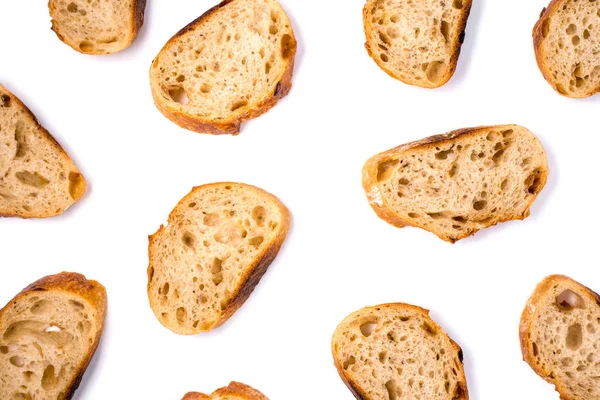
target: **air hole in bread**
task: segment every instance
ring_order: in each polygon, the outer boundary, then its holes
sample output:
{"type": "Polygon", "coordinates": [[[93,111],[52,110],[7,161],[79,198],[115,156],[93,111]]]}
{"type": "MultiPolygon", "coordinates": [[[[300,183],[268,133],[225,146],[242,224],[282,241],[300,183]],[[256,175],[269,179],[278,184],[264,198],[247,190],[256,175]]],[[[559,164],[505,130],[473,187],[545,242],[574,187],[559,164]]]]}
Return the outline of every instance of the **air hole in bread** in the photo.
{"type": "Polygon", "coordinates": [[[231,107],[231,111],[235,111],[248,105],[248,101],[244,100],[239,100],[241,101],[236,101],[231,107]]]}
{"type": "Polygon", "coordinates": [[[266,217],[266,210],[263,206],[258,206],[253,209],[251,214],[252,218],[259,227],[261,227],[264,225],[266,217]]]}
{"type": "Polygon", "coordinates": [[[389,60],[388,56],[384,53],[381,53],[380,55],[380,59],[384,62],[388,62],[389,60]]]}
{"type": "Polygon", "coordinates": [[[181,86],[174,86],[174,87],[169,88],[168,93],[170,97],[173,101],[182,105],[186,105],[189,104],[189,98],[187,93],[183,87],[181,86]]]}
{"type": "Polygon", "coordinates": [[[0,354],[7,354],[8,352],[8,346],[0,346],[0,354]]]}
{"type": "Polygon", "coordinates": [[[191,233],[189,232],[185,232],[182,236],[182,240],[185,245],[186,246],[193,249],[195,246],[196,240],[195,236],[191,233]]]}
{"type": "Polygon", "coordinates": [[[385,383],[385,386],[388,393],[388,396],[389,400],[398,400],[402,397],[402,392],[395,380],[390,380],[385,383]]]}
{"type": "Polygon", "coordinates": [[[360,325],[360,330],[363,335],[363,336],[368,337],[375,331],[378,325],[378,324],[377,320],[372,320],[372,319],[360,325]]]}
{"type": "Polygon", "coordinates": [[[211,214],[206,214],[203,219],[203,221],[204,225],[208,226],[213,227],[220,225],[221,221],[221,217],[216,213],[209,213],[211,214]]]}
{"type": "Polygon", "coordinates": [[[533,194],[537,193],[541,185],[541,180],[539,176],[540,172],[540,170],[539,169],[535,169],[532,174],[531,174],[527,177],[525,181],[525,185],[529,188],[526,189],[529,194],[533,194]]]}
{"type": "Polygon", "coordinates": [[[435,154],[435,158],[439,160],[446,160],[448,157],[448,155],[453,154],[453,150],[452,149],[448,149],[450,150],[440,151],[435,154]]]}
{"type": "Polygon", "coordinates": [[[343,362],[343,366],[344,370],[346,370],[348,369],[350,365],[352,365],[356,363],[356,360],[354,356],[352,356],[347,359],[347,360],[343,362]]]}
{"type": "Polygon", "coordinates": [[[572,35],[576,33],[577,32],[577,28],[575,24],[570,24],[566,29],[566,33],[570,35],[572,35]]]}
{"type": "Polygon", "coordinates": [[[448,21],[442,20],[441,22],[440,31],[446,42],[448,42],[449,38],[449,26],[447,22],[448,21]]]}
{"type": "Polygon", "coordinates": [[[390,176],[393,171],[393,167],[394,167],[399,164],[399,160],[395,159],[396,160],[387,160],[383,162],[378,164],[377,180],[380,182],[389,179],[390,176]]]}
{"type": "Polygon", "coordinates": [[[284,34],[281,39],[281,56],[284,60],[289,58],[292,52],[294,45],[292,37],[288,34],[284,34]]]}
{"type": "Polygon", "coordinates": [[[446,65],[444,61],[434,61],[430,63],[425,72],[427,79],[431,82],[438,82],[442,78],[444,71],[446,65]]]}
{"type": "Polygon", "coordinates": [[[24,363],[23,359],[21,357],[17,356],[14,356],[10,358],[9,361],[13,366],[18,367],[18,368],[23,367],[24,363]]]}
{"type": "Polygon", "coordinates": [[[580,44],[580,37],[578,35],[574,35],[571,39],[573,45],[576,46],[580,44]]]}
{"type": "Polygon", "coordinates": [[[83,177],[80,173],[76,172],[69,172],[69,193],[72,199],[77,200],[82,196],[85,190],[85,181],[83,177]]]}
{"type": "Polygon", "coordinates": [[[224,244],[229,244],[243,238],[247,237],[247,232],[240,224],[232,220],[228,220],[220,226],[219,230],[215,233],[214,238],[217,242],[224,244]]]}
{"type": "Polygon", "coordinates": [[[455,177],[459,169],[459,167],[457,163],[453,163],[449,171],[449,177],[453,178],[454,177],[455,177]]]}
{"type": "Polygon", "coordinates": [[[572,310],[576,308],[583,308],[585,303],[582,297],[576,293],[572,291],[567,289],[558,295],[556,299],[556,304],[559,309],[567,312],[572,310]]]}
{"type": "Polygon", "coordinates": [[[167,282],[161,287],[163,288],[159,288],[159,294],[166,295],[164,296],[168,295],[170,287],[169,283],[167,282]]]}
{"type": "Polygon", "coordinates": [[[414,219],[419,218],[420,218],[420,215],[416,213],[412,212],[408,213],[408,215],[409,217],[414,219]]]}
{"type": "Polygon", "coordinates": [[[201,93],[202,93],[206,94],[210,92],[212,88],[209,84],[203,83],[200,88],[201,93]]]}
{"type": "Polygon", "coordinates": [[[263,243],[264,239],[264,237],[262,236],[258,236],[253,238],[252,237],[249,241],[249,244],[256,247],[263,243]]]}
{"type": "Polygon", "coordinates": [[[42,380],[41,379],[42,388],[45,390],[50,390],[55,387],[58,381],[57,377],[55,374],[55,369],[53,365],[48,365],[45,369],[43,373],[42,380]]]}
{"type": "Polygon", "coordinates": [[[16,172],[15,176],[20,182],[26,185],[39,189],[44,187],[48,185],[50,181],[36,172],[32,173],[27,171],[16,172]]]}
{"type": "Polygon", "coordinates": [[[179,307],[176,311],[176,318],[179,324],[183,324],[185,321],[187,314],[187,310],[183,307],[179,307]]]}
{"type": "Polygon", "coordinates": [[[441,212],[435,212],[433,213],[427,213],[428,216],[435,220],[437,220],[442,219],[446,217],[445,213],[441,212]]]}
{"type": "Polygon", "coordinates": [[[24,121],[17,121],[15,128],[15,133],[14,138],[16,142],[16,148],[15,159],[22,158],[26,153],[28,149],[25,136],[23,131],[24,127],[24,121]]]}
{"type": "Polygon", "coordinates": [[[43,314],[48,312],[51,311],[52,305],[48,300],[43,299],[38,301],[30,307],[30,312],[33,314],[43,314]]]}
{"type": "Polygon", "coordinates": [[[387,352],[385,351],[381,351],[380,353],[379,351],[378,358],[379,362],[383,364],[387,361],[387,352]]]}
{"type": "Polygon", "coordinates": [[[454,0],[453,3],[453,7],[457,9],[462,9],[463,7],[463,1],[461,0],[454,0]]]}
{"type": "Polygon", "coordinates": [[[0,106],[5,107],[7,108],[11,106],[11,97],[7,95],[3,94],[1,95],[0,96],[0,106]]]}
{"type": "Polygon", "coordinates": [[[429,334],[433,336],[437,335],[438,334],[438,330],[428,323],[426,322],[425,321],[422,325],[422,328],[429,334]]]}
{"type": "Polygon", "coordinates": [[[566,346],[571,350],[577,350],[581,346],[583,339],[583,332],[581,324],[574,324],[568,327],[566,339],[566,346]]]}
{"type": "Polygon", "coordinates": [[[219,286],[223,281],[224,280],[222,272],[222,268],[223,260],[214,257],[211,269],[212,276],[212,280],[215,286],[219,286]]]}
{"type": "Polygon", "coordinates": [[[79,48],[82,52],[87,53],[92,52],[94,49],[94,43],[91,42],[87,40],[84,40],[79,43],[79,48]]]}
{"type": "Polygon", "coordinates": [[[78,7],[76,3],[72,2],[69,5],[68,3],[67,10],[68,12],[75,13],[78,11],[78,7]]]}
{"type": "Polygon", "coordinates": [[[480,200],[473,203],[473,207],[476,211],[480,211],[484,209],[487,205],[487,201],[485,200],[480,200]]]}

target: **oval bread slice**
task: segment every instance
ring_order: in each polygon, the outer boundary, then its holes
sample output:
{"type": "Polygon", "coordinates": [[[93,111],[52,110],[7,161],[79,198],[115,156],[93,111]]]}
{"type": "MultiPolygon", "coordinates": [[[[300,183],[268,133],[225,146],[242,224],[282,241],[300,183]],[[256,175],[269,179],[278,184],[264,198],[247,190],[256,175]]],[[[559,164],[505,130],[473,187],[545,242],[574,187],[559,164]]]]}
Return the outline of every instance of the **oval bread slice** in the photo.
{"type": "Polygon", "coordinates": [[[290,217],[287,208],[274,196],[256,187],[238,183],[214,183],[195,188],[179,202],[169,216],[168,223],[151,236],[149,246],[148,293],[151,307],[159,321],[167,328],[178,334],[194,334],[216,328],[225,322],[246,301],[277,254],[286,237],[290,224],[290,217]]]}
{"type": "Polygon", "coordinates": [[[245,384],[236,382],[231,382],[227,387],[221,388],[212,393],[210,396],[196,392],[187,393],[182,400],[269,400],[266,396],[257,390],[245,384]]]}
{"type": "Polygon", "coordinates": [[[59,215],[75,202],[81,198],[85,190],[86,182],[83,176],[68,155],[47,130],[42,127],[34,115],[16,96],[0,85],[0,216],[13,216],[25,218],[41,218],[59,215]]]}
{"type": "Polygon", "coordinates": [[[332,347],[334,362],[340,376],[357,400],[389,400],[412,399],[443,400],[468,400],[468,393],[464,371],[462,350],[437,324],[430,319],[428,311],[416,306],[399,303],[394,303],[364,308],[349,315],[337,327],[332,339],[332,347]]]}
{"type": "Polygon", "coordinates": [[[287,95],[290,89],[296,50],[296,42],[289,18],[276,0],[226,0],[211,9],[177,33],[163,48],[153,62],[150,71],[151,88],[156,106],[168,118],[183,128],[202,133],[221,134],[238,134],[243,121],[259,116],[275,105],[279,99],[287,95]]]}
{"type": "Polygon", "coordinates": [[[22,400],[50,399],[67,400],[72,398],[98,346],[103,329],[106,312],[106,291],[100,283],[86,279],[83,275],[64,272],[60,274],[45,277],[28,286],[5,306],[0,312],[0,399],[22,400]]]}
{"type": "Polygon", "coordinates": [[[553,275],[544,279],[537,287],[528,301],[521,318],[520,329],[521,346],[524,359],[539,376],[555,386],[562,400],[595,400],[600,398],[600,368],[598,352],[598,343],[600,343],[600,298],[595,292],[570,278],[560,275],[553,275]]]}
{"type": "Polygon", "coordinates": [[[545,185],[549,171],[546,154],[539,140],[526,128],[516,125],[505,125],[462,129],[403,145],[377,155],[368,160],[363,168],[363,186],[370,204],[380,218],[397,227],[414,226],[427,230],[452,243],[472,235],[481,229],[509,220],[526,218],[530,213],[530,207],[545,185]]]}
{"type": "Polygon", "coordinates": [[[471,7],[471,0],[367,0],[363,13],[363,20],[366,37],[366,49],[381,69],[394,78],[408,84],[428,88],[436,88],[445,84],[455,72],[471,7]]]}

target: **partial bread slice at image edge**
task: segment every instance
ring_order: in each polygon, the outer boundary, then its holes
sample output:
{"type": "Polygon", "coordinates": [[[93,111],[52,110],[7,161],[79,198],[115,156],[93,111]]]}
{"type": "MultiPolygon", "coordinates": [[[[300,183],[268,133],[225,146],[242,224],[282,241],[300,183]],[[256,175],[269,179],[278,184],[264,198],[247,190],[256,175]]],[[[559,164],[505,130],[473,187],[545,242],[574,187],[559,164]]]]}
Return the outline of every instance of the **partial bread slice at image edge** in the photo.
{"type": "Polygon", "coordinates": [[[228,386],[218,389],[209,396],[198,392],[190,392],[185,395],[182,400],[226,400],[224,399],[233,400],[269,400],[266,396],[257,390],[245,384],[237,382],[231,382],[228,386]]]}

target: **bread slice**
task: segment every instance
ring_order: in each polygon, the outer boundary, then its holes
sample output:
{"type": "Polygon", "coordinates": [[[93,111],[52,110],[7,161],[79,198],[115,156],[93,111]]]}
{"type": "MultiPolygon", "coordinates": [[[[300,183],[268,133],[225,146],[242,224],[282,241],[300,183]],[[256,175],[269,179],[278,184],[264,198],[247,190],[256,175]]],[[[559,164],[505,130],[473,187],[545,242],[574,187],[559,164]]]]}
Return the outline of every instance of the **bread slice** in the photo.
{"type": "Polygon", "coordinates": [[[151,88],[156,106],[168,118],[183,128],[202,133],[219,134],[238,134],[243,121],[259,116],[275,105],[277,101],[287,95],[290,89],[296,50],[296,42],[290,21],[276,0],[225,0],[188,25],[171,38],[153,61],[150,71],[151,88]]]}
{"type": "Polygon", "coordinates": [[[431,319],[427,310],[411,305],[399,303],[393,303],[364,308],[349,315],[337,327],[332,339],[332,349],[334,362],[340,376],[355,397],[360,400],[389,400],[412,399],[443,400],[468,400],[468,391],[463,366],[463,356],[461,348],[431,319]]]}
{"type": "Polygon", "coordinates": [[[212,393],[210,396],[196,392],[187,393],[182,400],[268,400],[268,398],[257,390],[245,384],[236,382],[231,382],[228,387],[221,388],[212,393]]]}
{"type": "Polygon", "coordinates": [[[63,272],[63,273],[42,278],[25,288],[0,311],[0,399],[21,400],[53,399],[67,400],[72,398],[99,343],[103,328],[106,311],[106,292],[103,286],[97,282],[88,280],[81,274],[63,272]]]}
{"type": "Polygon", "coordinates": [[[168,223],[151,236],[149,246],[148,293],[151,307],[159,321],[167,328],[178,334],[194,334],[216,328],[225,322],[246,301],[277,254],[286,237],[290,224],[290,216],[286,207],[274,196],[259,188],[239,183],[214,183],[195,188],[179,202],[169,216],[168,223]]]}
{"type": "Polygon", "coordinates": [[[422,0],[418,1],[406,0],[367,0],[363,13],[364,28],[366,36],[366,48],[369,54],[384,71],[394,78],[408,84],[428,88],[436,88],[445,84],[454,75],[465,34],[465,30],[471,7],[471,0],[422,0]]]}
{"type": "Polygon", "coordinates": [[[542,12],[533,30],[533,40],[537,63],[544,77],[555,90],[562,95],[574,98],[588,97],[600,91],[600,54],[597,50],[600,40],[600,7],[596,1],[553,0],[542,12]]]}
{"type": "Polygon", "coordinates": [[[546,278],[539,284],[528,301],[521,318],[520,329],[521,346],[524,359],[538,375],[550,383],[554,384],[562,400],[596,400],[600,398],[600,357],[598,353],[598,343],[600,343],[600,298],[596,293],[579,283],[565,276],[555,275],[546,278]]]}
{"type": "Polygon", "coordinates": [[[368,160],[363,169],[363,185],[370,204],[378,216],[397,227],[414,226],[427,230],[452,243],[472,235],[481,229],[509,220],[527,218],[532,204],[545,185],[549,171],[545,151],[536,137],[528,129],[515,125],[503,125],[462,129],[403,145],[377,155],[368,160]]]}
{"type": "Polygon", "coordinates": [[[13,216],[25,218],[40,218],[58,215],[83,196],[86,185],[85,179],[67,154],[51,135],[40,124],[28,108],[14,95],[0,85],[0,216],[13,216]]]}
{"type": "Polygon", "coordinates": [[[115,53],[127,49],[137,36],[143,24],[146,0],[106,0],[102,1],[80,0],[49,0],[49,9],[52,20],[52,29],[60,40],[79,52],[87,54],[98,55],[115,53]]]}

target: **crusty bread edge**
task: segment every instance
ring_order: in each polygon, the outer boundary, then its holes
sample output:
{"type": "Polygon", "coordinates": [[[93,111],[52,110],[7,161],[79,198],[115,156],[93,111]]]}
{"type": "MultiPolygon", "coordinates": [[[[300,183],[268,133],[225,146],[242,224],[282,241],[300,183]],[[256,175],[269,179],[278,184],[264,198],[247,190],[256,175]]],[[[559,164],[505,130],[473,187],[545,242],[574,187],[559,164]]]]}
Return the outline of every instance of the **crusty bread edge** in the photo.
{"type": "Polygon", "coordinates": [[[373,0],[367,0],[363,10],[363,23],[366,40],[365,47],[369,55],[383,71],[393,78],[401,81],[406,84],[431,89],[439,88],[447,83],[455,73],[463,42],[465,38],[466,28],[472,5],[472,0],[463,0],[463,9],[461,14],[462,18],[459,22],[459,34],[456,40],[452,45],[452,53],[449,65],[446,73],[439,82],[434,83],[423,81],[418,81],[406,80],[396,74],[385,65],[376,55],[369,44],[368,31],[376,30],[368,17],[368,9],[373,0]]]}
{"type": "Polygon", "coordinates": [[[245,302],[258,284],[270,265],[274,260],[279,252],[286,238],[290,228],[291,222],[291,217],[288,209],[281,201],[278,197],[262,189],[252,185],[235,182],[216,182],[195,187],[185,196],[178,202],[169,215],[168,221],[171,221],[172,216],[181,205],[186,203],[188,198],[193,195],[195,191],[204,189],[214,186],[220,186],[229,184],[234,185],[241,185],[251,190],[256,191],[269,198],[276,203],[282,214],[282,218],[278,233],[270,246],[265,249],[263,253],[257,256],[257,261],[248,268],[248,272],[241,277],[240,284],[232,294],[231,301],[219,319],[207,330],[198,329],[192,330],[177,330],[172,326],[165,325],[162,320],[156,312],[154,307],[153,296],[150,289],[153,271],[154,258],[152,253],[153,243],[162,232],[166,229],[164,225],[161,225],[157,232],[149,236],[149,244],[148,249],[149,265],[147,270],[148,280],[147,290],[150,304],[152,309],[160,323],[168,329],[176,333],[186,335],[191,335],[212,330],[218,327],[227,321],[245,302]]]}
{"type": "Polygon", "coordinates": [[[76,198],[72,198],[73,201],[64,209],[57,213],[38,214],[34,212],[26,212],[25,210],[20,214],[14,214],[0,210],[0,217],[17,217],[26,219],[33,218],[44,218],[53,217],[59,215],[82,197],[85,192],[87,183],[84,177],[68,154],[50,133],[41,125],[36,117],[26,105],[15,95],[7,89],[0,83],[0,96],[6,95],[19,106],[23,109],[25,113],[29,116],[40,131],[47,138],[51,145],[58,153],[62,155],[63,161],[74,172],[78,173],[81,180],[81,189],[76,194],[76,198]]]}
{"type": "MultiPolygon", "coordinates": [[[[393,157],[404,151],[420,147],[428,148],[441,143],[449,142],[462,136],[475,135],[483,130],[492,129],[514,129],[516,126],[531,132],[522,126],[512,125],[484,126],[460,129],[443,134],[431,136],[420,140],[408,143],[378,154],[370,158],[364,165],[362,175],[362,184],[370,205],[379,217],[395,227],[402,228],[408,226],[417,227],[428,231],[437,235],[440,239],[452,243],[473,235],[480,230],[464,231],[452,237],[446,236],[435,232],[420,224],[403,219],[385,206],[383,198],[380,193],[377,181],[378,166],[383,161],[393,157]]],[[[513,220],[522,220],[528,217],[530,208],[539,194],[545,186],[549,173],[546,156],[546,162],[539,176],[540,180],[536,193],[533,194],[526,210],[523,214],[510,216],[506,218],[495,220],[484,228],[496,225],[496,224],[513,220]]],[[[540,145],[543,150],[543,146],[540,141],[540,145]]],[[[532,134],[539,142],[536,136],[532,134]]]]}
{"type": "Polygon", "coordinates": [[[175,40],[211,17],[221,8],[236,0],[225,0],[210,9],[176,33],[163,47],[153,61],[150,69],[151,89],[154,102],[159,111],[170,120],[182,128],[200,133],[215,134],[230,134],[235,135],[239,134],[242,122],[255,118],[265,113],[274,106],[277,102],[288,94],[291,89],[297,43],[290,20],[290,32],[292,39],[287,67],[276,86],[274,93],[259,100],[256,106],[229,119],[211,120],[187,114],[176,108],[172,107],[165,103],[157,91],[161,88],[156,88],[152,79],[152,69],[155,62],[164,50],[175,40]]]}
{"type": "Polygon", "coordinates": [[[575,398],[570,398],[566,396],[567,390],[563,386],[561,382],[557,380],[552,371],[537,364],[533,355],[533,349],[532,342],[529,337],[529,332],[534,321],[534,317],[539,305],[544,299],[555,284],[563,282],[566,286],[575,287],[579,290],[578,294],[583,294],[588,300],[600,305],[600,296],[594,291],[569,277],[562,275],[550,275],[538,284],[530,298],[528,300],[522,314],[519,327],[519,335],[520,343],[523,359],[532,369],[535,373],[549,383],[554,385],[562,400],[578,400],[575,398]]]}
{"type": "MultiPolygon", "coordinates": [[[[359,312],[371,309],[389,308],[394,309],[409,309],[415,312],[422,314],[434,328],[438,330],[438,333],[445,335],[448,340],[457,353],[462,367],[457,371],[458,377],[458,386],[462,391],[463,396],[459,397],[453,397],[452,400],[468,400],[469,398],[466,377],[464,370],[463,353],[462,349],[436,322],[432,320],[429,314],[429,310],[414,305],[403,303],[387,303],[381,305],[365,307],[348,315],[338,326],[345,322],[359,312]]],[[[346,376],[342,363],[337,354],[335,343],[337,327],[331,339],[331,348],[334,361],[334,365],[340,377],[347,387],[352,393],[357,400],[377,400],[361,392],[357,383],[352,381],[350,377],[346,376]]]]}
{"type": "Polygon", "coordinates": [[[90,350],[77,368],[77,374],[68,385],[65,400],[71,399],[79,386],[86,370],[99,344],[103,330],[107,309],[107,300],[106,291],[103,285],[96,281],[92,280],[88,280],[82,275],[77,273],[63,272],[59,274],[47,276],[36,281],[25,288],[11,300],[0,311],[0,320],[4,313],[8,311],[9,307],[14,306],[22,299],[32,292],[43,291],[49,291],[62,292],[74,294],[87,301],[91,306],[97,310],[96,319],[96,324],[99,328],[91,346],[90,350]]]}
{"type": "Polygon", "coordinates": [[[248,385],[233,381],[228,386],[216,390],[209,396],[205,394],[197,392],[190,392],[186,394],[182,400],[203,400],[220,399],[226,396],[235,396],[240,397],[246,400],[269,400],[266,396],[259,391],[248,385]]]}
{"type": "MultiPolygon", "coordinates": [[[[94,50],[85,52],[79,48],[78,44],[67,38],[59,32],[53,21],[52,22],[51,30],[54,32],[61,41],[80,53],[90,55],[102,55],[113,54],[124,50],[128,48],[136,38],[143,25],[146,4],[146,0],[133,0],[131,8],[132,28],[129,32],[129,36],[126,42],[124,42],[123,46],[113,51],[108,53],[104,51],[94,50]]],[[[56,11],[52,2],[54,0],[49,0],[48,7],[50,11],[51,17],[56,11]]]]}

